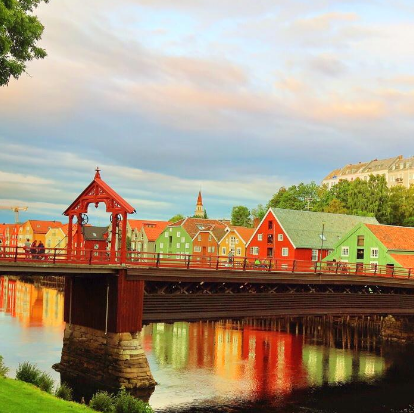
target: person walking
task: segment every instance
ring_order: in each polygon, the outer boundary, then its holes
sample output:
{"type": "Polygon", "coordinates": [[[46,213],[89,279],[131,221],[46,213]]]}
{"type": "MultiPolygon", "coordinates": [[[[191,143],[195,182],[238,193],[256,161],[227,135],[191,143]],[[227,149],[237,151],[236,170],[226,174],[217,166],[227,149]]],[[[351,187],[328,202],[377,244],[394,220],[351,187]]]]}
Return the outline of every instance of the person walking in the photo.
{"type": "Polygon", "coordinates": [[[45,247],[41,240],[37,247],[38,252],[38,256],[37,258],[42,260],[46,257],[44,255],[45,253],[45,247]]]}
{"type": "Polygon", "coordinates": [[[32,259],[37,259],[37,242],[38,241],[34,240],[31,245],[30,247],[30,251],[32,259]]]}

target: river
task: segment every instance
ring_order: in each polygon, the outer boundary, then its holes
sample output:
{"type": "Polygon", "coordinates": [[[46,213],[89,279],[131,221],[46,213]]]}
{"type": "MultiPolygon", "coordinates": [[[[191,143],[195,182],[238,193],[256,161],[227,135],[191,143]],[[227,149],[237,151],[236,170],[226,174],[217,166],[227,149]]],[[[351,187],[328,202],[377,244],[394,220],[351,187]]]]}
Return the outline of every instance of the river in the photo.
{"type": "MultiPolygon", "coordinates": [[[[279,412],[283,413],[304,412],[326,413],[341,412],[414,412],[414,354],[413,347],[382,343],[378,338],[378,326],[370,319],[355,319],[345,323],[340,319],[328,320],[321,317],[311,317],[290,319],[280,317],[275,319],[187,323],[181,322],[172,324],[160,323],[145,326],[141,334],[143,346],[154,377],[158,384],[148,400],[156,412],[279,412]]],[[[18,364],[24,361],[32,361],[59,382],[61,376],[50,367],[60,360],[64,327],[63,316],[63,293],[59,282],[31,282],[11,277],[0,277],[0,353],[10,370],[9,376],[13,378],[18,364]]]]}

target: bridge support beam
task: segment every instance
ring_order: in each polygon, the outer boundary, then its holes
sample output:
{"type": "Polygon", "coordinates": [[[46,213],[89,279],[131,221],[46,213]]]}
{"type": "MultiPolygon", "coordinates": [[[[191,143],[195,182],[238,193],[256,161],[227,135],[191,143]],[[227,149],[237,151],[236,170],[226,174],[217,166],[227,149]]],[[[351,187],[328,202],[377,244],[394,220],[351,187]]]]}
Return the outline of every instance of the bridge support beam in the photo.
{"type": "Polygon", "coordinates": [[[153,378],[144,352],[140,340],[140,331],[142,327],[143,295],[143,281],[133,281],[127,280],[125,270],[120,270],[117,275],[87,276],[68,277],[65,286],[65,320],[66,324],[61,361],[55,368],[65,376],[89,381],[91,385],[99,385],[105,388],[151,388],[156,384],[153,378]]]}
{"type": "Polygon", "coordinates": [[[68,324],[65,329],[61,362],[56,368],[67,377],[111,389],[116,389],[122,386],[128,389],[154,387],[156,383],[152,376],[146,356],[142,347],[139,333],[104,333],[103,331],[72,324],[68,324]]]}

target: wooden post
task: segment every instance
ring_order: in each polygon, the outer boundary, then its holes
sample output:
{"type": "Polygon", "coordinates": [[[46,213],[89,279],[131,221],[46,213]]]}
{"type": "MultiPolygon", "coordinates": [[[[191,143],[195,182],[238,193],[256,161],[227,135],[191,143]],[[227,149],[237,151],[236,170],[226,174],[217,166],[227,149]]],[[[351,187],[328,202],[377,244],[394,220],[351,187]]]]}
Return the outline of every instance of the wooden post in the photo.
{"type": "Polygon", "coordinates": [[[81,214],[77,214],[77,223],[76,242],[76,246],[75,251],[76,249],[76,254],[75,254],[77,259],[81,259],[81,244],[82,220],[82,216],[81,214]]]}
{"type": "Polygon", "coordinates": [[[67,260],[69,260],[71,259],[72,251],[73,233],[73,215],[69,215],[68,232],[67,236],[68,240],[67,245],[67,260]]]}
{"type": "Polygon", "coordinates": [[[122,214],[122,229],[121,248],[120,247],[121,255],[121,263],[125,263],[126,262],[127,252],[127,247],[126,243],[127,237],[127,213],[125,210],[122,214]]]}
{"type": "Polygon", "coordinates": [[[112,213],[112,225],[111,232],[112,230],[111,240],[110,259],[110,263],[115,263],[116,247],[117,227],[117,215],[116,213],[112,213]]]}

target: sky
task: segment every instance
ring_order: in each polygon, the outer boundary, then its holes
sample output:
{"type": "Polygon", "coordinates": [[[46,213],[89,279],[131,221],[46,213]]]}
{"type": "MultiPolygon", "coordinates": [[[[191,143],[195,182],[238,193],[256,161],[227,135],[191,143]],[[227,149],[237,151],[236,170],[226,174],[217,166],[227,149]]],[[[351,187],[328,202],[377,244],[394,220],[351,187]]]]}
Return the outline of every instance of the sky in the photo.
{"type": "MultiPolygon", "coordinates": [[[[199,189],[203,192],[204,205],[211,218],[230,217],[232,206],[265,204],[280,187],[313,180],[319,183],[332,170],[350,163],[399,155],[414,156],[414,2],[407,0],[384,1],[342,0],[147,0],[52,0],[35,11],[46,29],[39,45],[47,50],[47,59],[29,62],[27,73],[0,90],[0,205],[21,205],[30,207],[19,219],[63,219],[61,213],[91,181],[96,167],[100,166],[102,178],[136,208],[138,219],[167,219],[176,214],[193,215],[199,189]]],[[[13,212],[0,210],[0,222],[13,222],[13,212]]],[[[100,209],[96,215],[103,219],[105,213],[100,209]]]]}

